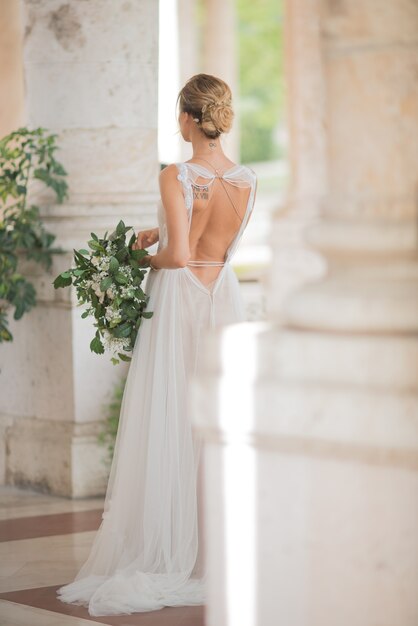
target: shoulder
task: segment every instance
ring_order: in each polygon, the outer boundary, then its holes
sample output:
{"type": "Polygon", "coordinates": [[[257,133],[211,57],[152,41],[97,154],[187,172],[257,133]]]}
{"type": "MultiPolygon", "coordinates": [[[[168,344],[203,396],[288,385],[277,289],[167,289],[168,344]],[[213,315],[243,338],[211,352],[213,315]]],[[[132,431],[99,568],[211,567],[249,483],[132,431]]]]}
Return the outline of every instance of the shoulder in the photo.
{"type": "Polygon", "coordinates": [[[166,166],[160,171],[159,176],[159,184],[161,192],[173,193],[177,190],[181,190],[182,186],[178,181],[186,182],[186,175],[181,166],[182,164],[173,163],[166,166]]]}
{"type": "Polygon", "coordinates": [[[181,191],[183,187],[187,187],[191,184],[188,178],[188,170],[184,163],[173,163],[166,166],[162,169],[159,175],[159,184],[161,192],[167,191],[169,194],[177,190],[181,191]]]}
{"type": "Polygon", "coordinates": [[[166,166],[160,171],[159,176],[159,180],[164,182],[166,181],[175,180],[177,177],[180,171],[179,165],[182,165],[180,164],[173,163],[166,166]]]}
{"type": "Polygon", "coordinates": [[[258,180],[256,172],[250,167],[248,166],[246,166],[250,177],[250,183],[254,190],[257,190],[258,184],[258,180]]]}
{"type": "Polygon", "coordinates": [[[246,168],[255,180],[257,178],[257,174],[256,173],[252,168],[247,165],[245,166],[246,168]]]}

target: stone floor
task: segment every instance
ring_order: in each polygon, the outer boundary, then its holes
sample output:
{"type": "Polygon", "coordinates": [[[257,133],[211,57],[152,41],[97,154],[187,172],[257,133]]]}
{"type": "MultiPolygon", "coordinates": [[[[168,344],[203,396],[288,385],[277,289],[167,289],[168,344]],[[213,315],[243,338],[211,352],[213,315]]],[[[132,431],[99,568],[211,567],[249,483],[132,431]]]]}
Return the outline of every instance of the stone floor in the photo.
{"type": "Polygon", "coordinates": [[[72,500],[40,494],[32,491],[2,486],[0,490],[0,626],[82,626],[90,623],[125,626],[204,626],[204,607],[167,608],[152,612],[110,617],[91,617],[85,608],[64,603],[56,598],[56,589],[71,580],[87,556],[95,533],[100,524],[103,500],[97,498],[72,500]]]}

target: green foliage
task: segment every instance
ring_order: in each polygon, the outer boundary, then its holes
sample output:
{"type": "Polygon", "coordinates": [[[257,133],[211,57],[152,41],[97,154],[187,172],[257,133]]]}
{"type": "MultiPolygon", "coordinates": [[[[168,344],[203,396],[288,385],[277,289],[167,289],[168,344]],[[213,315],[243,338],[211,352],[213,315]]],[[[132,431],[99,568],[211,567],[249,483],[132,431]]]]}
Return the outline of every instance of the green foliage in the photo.
{"type": "Polygon", "coordinates": [[[13,337],[8,328],[8,310],[14,307],[14,319],[18,320],[36,305],[36,292],[34,287],[19,271],[19,261],[24,260],[32,260],[50,270],[53,255],[63,253],[63,249],[51,247],[56,237],[45,229],[40,218],[39,207],[35,205],[26,206],[30,181],[37,180],[53,190],[60,204],[67,196],[67,184],[64,178],[66,172],[62,165],[55,159],[54,153],[57,149],[55,134],[46,134],[46,129],[40,128],[31,131],[22,127],[0,140],[0,200],[1,206],[0,229],[0,341],[11,341],[13,337]]]}
{"type": "Polygon", "coordinates": [[[107,407],[105,420],[103,424],[103,428],[98,437],[98,441],[102,444],[107,446],[108,456],[105,462],[110,464],[113,458],[115,442],[118,428],[122,401],[126,380],[126,378],[121,378],[115,386],[111,400],[107,407]]]}
{"type": "Polygon", "coordinates": [[[103,354],[106,346],[113,354],[111,361],[115,365],[121,361],[129,361],[130,357],[126,352],[132,352],[142,319],[151,317],[153,313],[145,310],[149,299],[141,287],[146,274],[146,267],[140,265],[141,259],[148,254],[147,250],[131,248],[137,239],[134,231],[127,243],[126,234],[133,229],[121,220],[112,234],[108,237],[106,232],[103,238],[99,238],[95,233],[91,233],[91,240],[87,242],[90,250],[82,249],[78,251],[74,250],[74,266],[58,275],[53,282],[55,289],[75,285],[79,305],[88,305],[81,318],[91,316],[95,320],[94,325],[97,329],[94,337],[90,343],[90,350],[97,354],[103,354]]]}
{"type": "Polygon", "coordinates": [[[280,157],[280,147],[275,140],[274,134],[283,112],[284,104],[284,92],[282,12],[282,2],[277,0],[237,0],[237,6],[240,79],[239,109],[241,133],[241,162],[264,161],[280,157]]]}

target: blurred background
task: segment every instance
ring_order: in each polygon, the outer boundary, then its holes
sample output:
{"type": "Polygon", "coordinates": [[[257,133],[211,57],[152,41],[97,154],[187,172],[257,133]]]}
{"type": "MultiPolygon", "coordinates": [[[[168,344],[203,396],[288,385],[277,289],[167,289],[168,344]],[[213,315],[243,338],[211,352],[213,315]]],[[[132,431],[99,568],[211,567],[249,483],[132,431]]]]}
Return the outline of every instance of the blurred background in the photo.
{"type": "MultiPolygon", "coordinates": [[[[180,140],[175,105],[179,88],[196,72],[220,75],[232,88],[236,116],[232,131],[221,140],[230,159],[250,165],[259,176],[255,210],[234,261],[245,302],[248,323],[213,337],[201,378],[195,382],[196,426],[207,440],[208,518],[207,535],[213,580],[206,623],[210,626],[415,626],[418,622],[418,260],[418,1],[412,0],[1,0],[0,5],[0,264],[0,540],[0,613],[5,624],[55,624],[54,586],[69,581],[85,557],[100,519],[127,368],[91,353],[92,324],[82,318],[73,290],[53,290],[52,279],[71,264],[73,248],[84,247],[92,232],[112,231],[120,219],[137,229],[155,226],[159,172],[166,164],[191,158],[190,146],[180,140]],[[3,217],[14,201],[40,209],[14,226],[3,217]],[[9,259],[19,260],[19,280],[11,303],[5,299],[9,259]],[[19,232],[21,247],[9,246],[10,231],[19,232]],[[33,153],[44,160],[36,171],[29,170],[33,153]],[[49,232],[62,253],[52,252],[49,232]],[[25,253],[36,240],[36,257],[25,253]],[[14,131],[15,153],[7,144],[14,131]],[[223,392],[231,387],[234,401],[223,392]]],[[[203,612],[191,616],[193,626],[203,624],[203,612]]]]}

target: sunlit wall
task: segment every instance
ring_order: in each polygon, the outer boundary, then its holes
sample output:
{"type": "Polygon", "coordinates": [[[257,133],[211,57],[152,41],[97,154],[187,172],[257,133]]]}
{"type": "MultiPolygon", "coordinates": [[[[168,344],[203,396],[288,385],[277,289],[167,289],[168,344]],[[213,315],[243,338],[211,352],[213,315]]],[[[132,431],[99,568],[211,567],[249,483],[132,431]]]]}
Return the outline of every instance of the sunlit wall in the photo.
{"type": "Polygon", "coordinates": [[[175,103],[180,86],[178,24],[177,0],[159,0],[160,4],[159,35],[159,73],[158,88],[159,92],[158,103],[158,150],[160,163],[168,163],[180,161],[180,138],[176,116],[175,103]]]}

